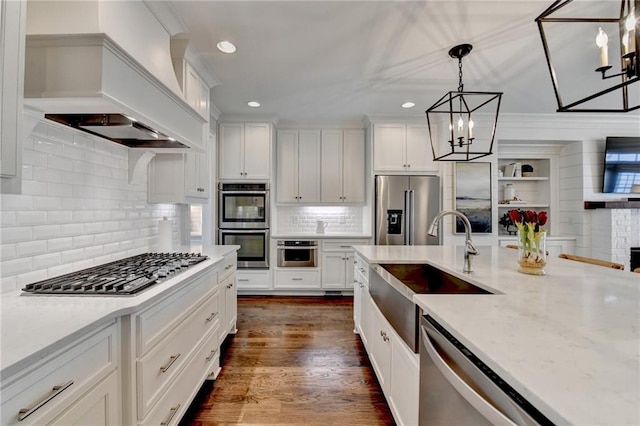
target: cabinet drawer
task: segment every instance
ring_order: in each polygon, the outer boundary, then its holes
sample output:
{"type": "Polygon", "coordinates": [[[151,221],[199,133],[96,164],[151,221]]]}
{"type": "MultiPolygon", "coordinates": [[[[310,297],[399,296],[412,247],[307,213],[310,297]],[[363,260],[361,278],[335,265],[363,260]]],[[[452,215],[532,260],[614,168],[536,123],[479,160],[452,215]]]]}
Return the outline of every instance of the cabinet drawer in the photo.
{"type": "Polygon", "coordinates": [[[352,250],[352,246],[357,245],[368,245],[370,240],[341,240],[333,241],[323,240],[322,247],[323,251],[348,251],[352,250]]]}
{"type": "Polygon", "coordinates": [[[238,290],[249,289],[270,289],[269,275],[269,271],[244,271],[242,272],[237,272],[236,277],[237,286],[238,290]]]}
{"type": "Polygon", "coordinates": [[[319,271],[316,270],[312,271],[296,270],[292,271],[286,270],[276,270],[275,273],[274,288],[283,289],[313,289],[320,288],[319,271]]]}
{"type": "Polygon", "coordinates": [[[360,256],[356,255],[354,257],[354,270],[357,272],[361,273],[363,277],[367,282],[368,284],[369,274],[369,264],[363,259],[360,256]]]}
{"type": "Polygon", "coordinates": [[[216,292],[191,315],[177,327],[170,332],[159,344],[136,363],[137,375],[138,417],[142,419],[162,395],[167,384],[177,375],[181,374],[182,368],[204,336],[220,323],[219,304],[219,292],[216,292]]]}
{"type": "Polygon", "coordinates": [[[213,331],[197,349],[195,355],[190,358],[182,373],[162,394],[156,406],[151,410],[146,418],[137,424],[141,425],[166,426],[177,425],[206,378],[216,370],[215,364],[219,359],[219,348],[217,326],[213,331]]]}
{"type": "Polygon", "coordinates": [[[232,273],[236,270],[237,260],[237,255],[235,252],[226,256],[225,257],[223,263],[219,266],[219,270],[218,274],[219,276],[218,280],[224,280],[228,275],[232,273]]]}
{"type": "Polygon", "coordinates": [[[180,297],[174,297],[170,296],[135,316],[135,322],[137,333],[137,355],[141,356],[154,345],[158,343],[170,329],[174,327],[187,315],[190,308],[196,305],[198,301],[214,291],[217,286],[217,270],[212,268],[203,275],[197,278],[180,292],[180,297]]]}
{"type": "Polygon", "coordinates": [[[25,425],[46,423],[81,396],[92,386],[117,368],[117,355],[119,348],[119,338],[118,327],[114,321],[108,325],[100,327],[62,349],[52,356],[17,374],[13,377],[3,381],[2,388],[1,425],[25,425]],[[21,415],[20,410],[28,411],[21,415]],[[19,421],[20,416],[23,420],[19,421]]]}

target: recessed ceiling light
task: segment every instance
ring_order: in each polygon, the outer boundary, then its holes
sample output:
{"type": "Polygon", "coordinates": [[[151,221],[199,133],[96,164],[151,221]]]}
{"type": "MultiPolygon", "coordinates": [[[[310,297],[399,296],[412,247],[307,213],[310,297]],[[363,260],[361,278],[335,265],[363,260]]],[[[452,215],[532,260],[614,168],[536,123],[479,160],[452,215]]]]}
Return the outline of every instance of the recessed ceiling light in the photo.
{"type": "Polygon", "coordinates": [[[236,52],[236,47],[232,42],[225,40],[218,43],[217,42],[217,47],[221,52],[226,53],[232,53],[236,52]]]}
{"type": "Polygon", "coordinates": [[[260,107],[260,103],[256,101],[250,101],[246,104],[249,106],[255,108],[260,107]]]}
{"type": "Polygon", "coordinates": [[[407,109],[407,108],[411,108],[415,106],[415,103],[413,102],[406,102],[401,105],[403,109],[404,108],[407,109]]]}

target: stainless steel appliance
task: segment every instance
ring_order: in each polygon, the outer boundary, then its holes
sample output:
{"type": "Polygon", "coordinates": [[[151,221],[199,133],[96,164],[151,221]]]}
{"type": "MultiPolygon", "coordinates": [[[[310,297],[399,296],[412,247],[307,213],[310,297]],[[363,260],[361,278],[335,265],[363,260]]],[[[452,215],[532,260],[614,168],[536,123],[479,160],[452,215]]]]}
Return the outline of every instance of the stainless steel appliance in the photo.
{"type": "Polygon", "coordinates": [[[318,241],[314,240],[293,241],[287,240],[279,240],[277,243],[277,251],[278,267],[317,267],[317,261],[318,241]]]}
{"type": "Polygon", "coordinates": [[[418,294],[491,294],[490,292],[442,271],[428,264],[375,264],[371,266],[372,271],[369,275],[369,292],[372,298],[389,323],[410,348],[417,353],[419,349],[419,322],[422,311],[413,301],[413,295],[418,294]]]}
{"type": "Polygon", "coordinates": [[[269,269],[269,226],[270,192],[268,183],[241,183],[220,183],[218,190],[218,244],[223,245],[239,245],[237,264],[238,269],[269,269]]]}
{"type": "Polygon", "coordinates": [[[219,229],[218,241],[220,245],[239,245],[240,249],[237,252],[237,269],[267,269],[269,266],[269,243],[270,229],[219,229]]]}
{"type": "Polygon", "coordinates": [[[553,423],[468,349],[431,316],[426,315],[421,319],[420,360],[419,426],[470,425],[552,425],[553,423]]]}
{"type": "Polygon", "coordinates": [[[432,237],[427,235],[428,226],[441,209],[440,180],[438,176],[376,176],[375,192],[376,196],[375,213],[375,237],[377,245],[439,245],[442,237],[432,237]]]}
{"type": "Polygon", "coordinates": [[[142,254],[56,277],[26,285],[22,290],[27,294],[85,295],[131,295],[139,292],[163,280],[209,258],[201,254],[189,253],[145,253],[142,254]]]}
{"type": "Polygon", "coordinates": [[[219,229],[269,229],[269,184],[265,183],[220,183],[218,194],[218,219],[219,229]]]}

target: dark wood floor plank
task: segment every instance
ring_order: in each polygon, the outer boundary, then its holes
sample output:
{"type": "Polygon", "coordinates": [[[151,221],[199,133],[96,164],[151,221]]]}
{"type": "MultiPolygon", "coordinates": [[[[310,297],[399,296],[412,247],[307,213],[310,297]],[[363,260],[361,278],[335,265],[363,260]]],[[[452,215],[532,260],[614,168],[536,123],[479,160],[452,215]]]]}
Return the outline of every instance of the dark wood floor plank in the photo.
{"type": "Polygon", "coordinates": [[[206,385],[182,421],[180,426],[265,425],[319,425],[394,425],[393,419],[359,337],[353,333],[352,299],[347,297],[239,297],[238,302],[238,332],[225,346],[222,360],[223,368],[213,387],[206,385]]]}

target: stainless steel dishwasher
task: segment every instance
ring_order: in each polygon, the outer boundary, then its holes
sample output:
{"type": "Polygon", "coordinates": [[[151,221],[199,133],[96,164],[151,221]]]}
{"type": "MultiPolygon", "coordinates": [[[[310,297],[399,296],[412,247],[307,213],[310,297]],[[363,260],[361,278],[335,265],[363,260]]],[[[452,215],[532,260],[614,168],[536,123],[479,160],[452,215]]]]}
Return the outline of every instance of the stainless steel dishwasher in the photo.
{"type": "Polygon", "coordinates": [[[479,425],[554,425],[550,421],[429,315],[424,315],[421,320],[420,335],[420,395],[419,426],[479,425]]]}

